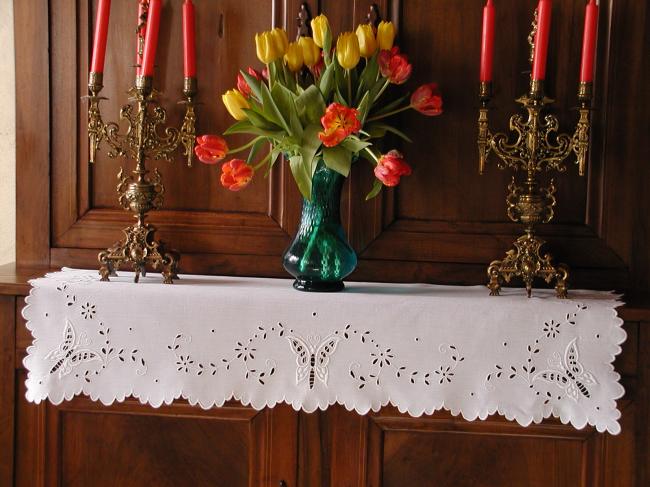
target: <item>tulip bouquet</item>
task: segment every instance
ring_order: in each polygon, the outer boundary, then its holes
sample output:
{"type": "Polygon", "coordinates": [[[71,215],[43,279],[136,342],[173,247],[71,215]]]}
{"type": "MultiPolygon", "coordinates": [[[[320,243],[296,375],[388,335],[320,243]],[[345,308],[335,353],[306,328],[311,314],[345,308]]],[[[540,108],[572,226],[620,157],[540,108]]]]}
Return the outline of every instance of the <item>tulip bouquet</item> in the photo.
{"type": "Polygon", "coordinates": [[[425,115],[434,116],[442,113],[442,99],[436,83],[422,85],[410,96],[388,98],[387,89],[392,85],[401,85],[409,79],[413,68],[406,57],[394,43],[396,31],[392,22],[381,22],[376,30],[371,24],[360,24],[355,32],[341,33],[334,44],[328,20],[323,14],[311,21],[313,37],[301,37],[295,42],[289,42],[285,31],[278,28],[255,35],[257,56],[264,65],[262,70],[250,68],[239,72],[236,87],[223,94],[223,103],[236,122],[223,135],[246,133],[254,136],[250,142],[230,151],[225,140],[218,136],[207,135],[198,138],[195,154],[203,163],[215,164],[229,155],[249,150],[247,159],[233,159],[222,164],[221,183],[233,192],[246,186],[258,170],[265,168],[267,172],[283,154],[288,162],[299,189],[306,200],[312,199],[312,180],[319,164],[347,177],[352,164],[360,158],[366,159],[373,165],[376,179],[366,198],[375,197],[384,186],[397,186],[401,177],[411,173],[411,169],[399,151],[393,149],[383,155],[373,143],[390,132],[408,141],[408,137],[398,129],[386,123],[385,119],[411,108],[425,115]],[[270,143],[270,151],[265,155],[259,155],[270,143]]]}

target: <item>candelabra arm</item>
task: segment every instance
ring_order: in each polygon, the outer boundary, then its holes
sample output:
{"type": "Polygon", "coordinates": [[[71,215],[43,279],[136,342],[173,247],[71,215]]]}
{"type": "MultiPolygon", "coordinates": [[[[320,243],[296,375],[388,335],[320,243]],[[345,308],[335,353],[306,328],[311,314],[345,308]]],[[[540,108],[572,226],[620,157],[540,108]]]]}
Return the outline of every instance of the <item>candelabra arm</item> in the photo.
{"type": "Polygon", "coordinates": [[[593,87],[592,83],[582,82],[579,87],[578,98],[580,103],[579,112],[579,118],[575,132],[573,136],[572,143],[573,151],[575,152],[580,176],[584,176],[586,167],[591,125],[590,116],[590,105],[592,97],[592,91],[593,87]]]}
{"type": "Polygon", "coordinates": [[[186,157],[188,167],[192,166],[194,154],[194,148],[196,141],[196,124],[195,103],[194,99],[197,92],[197,79],[192,77],[186,77],[184,81],[183,93],[185,97],[185,101],[181,102],[186,105],[186,111],[180,132],[180,141],[184,148],[183,153],[186,157]]]}
{"type": "Polygon", "coordinates": [[[479,130],[478,140],[479,162],[479,175],[483,174],[488,155],[490,154],[492,136],[489,130],[488,115],[489,108],[487,107],[492,96],[492,86],[491,82],[480,82],[479,95],[481,105],[479,112],[478,124],[479,130]]]}
{"type": "Polygon", "coordinates": [[[102,119],[99,105],[101,100],[106,98],[99,97],[99,94],[103,87],[103,74],[92,72],[89,75],[88,90],[89,94],[87,98],[89,102],[88,113],[89,156],[90,163],[94,163],[99,146],[105,134],[105,125],[102,119]]]}
{"type": "Polygon", "coordinates": [[[491,150],[491,144],[492,136],[489,130],[488,117],[488,107],[481,107],[479,110],[479,117],[478,121],[479,129],[478,141],[479,161],[479,174],[482,175],[484,171],[488,156],[491,150]]]}

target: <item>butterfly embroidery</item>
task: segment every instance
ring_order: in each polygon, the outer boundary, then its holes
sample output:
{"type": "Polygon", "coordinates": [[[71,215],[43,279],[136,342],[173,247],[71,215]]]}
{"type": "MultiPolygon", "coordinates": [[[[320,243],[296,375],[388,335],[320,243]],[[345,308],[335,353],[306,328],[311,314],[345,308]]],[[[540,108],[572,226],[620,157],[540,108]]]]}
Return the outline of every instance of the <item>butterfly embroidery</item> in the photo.
{"type": "Polygon", "coordinates": [[[288,336],[289,343],[293,352],[296,356],[297,371],[296,372],[296,384],[299,384],[308,378],[310,390],[314,388],[316,377],[326,386],[329,374],[328,367],[330,357],[335,351],[340,339],[339,337],[330,335],[321,342],[320,337],[316,336],[305,340],[296,336],[288,336]]]}
{"type": "Polygon", "coordinates": [[[45,359],[55,359],[56,361],[49,373],[50,375],[57,372],[60,378],[70,373],[74,367],[84,362],[97,361],[103,361],[99,354],[88,349],[78,349],[81,341],[81,337],[77,337],[72,323],[67,319],[63,335],[63,340],[57,349],[53,350],[45,356],[45,359]]]}
{"type": "Polygon", "coordinates": [[[575,337],[567,346],[563,359],[556,353],[553,359],[549,359],[549,365],[554,368],[541,371],[534,376],[533,380],[541,379],[546,382],[553,383],[564,389],[567,395],[571,398],[576,401],[582,396],[590,398],[591,394],[587,386],[598,383],[590,372],[585,371],[583,366],[579,360],[579,353],[575,337]]]}

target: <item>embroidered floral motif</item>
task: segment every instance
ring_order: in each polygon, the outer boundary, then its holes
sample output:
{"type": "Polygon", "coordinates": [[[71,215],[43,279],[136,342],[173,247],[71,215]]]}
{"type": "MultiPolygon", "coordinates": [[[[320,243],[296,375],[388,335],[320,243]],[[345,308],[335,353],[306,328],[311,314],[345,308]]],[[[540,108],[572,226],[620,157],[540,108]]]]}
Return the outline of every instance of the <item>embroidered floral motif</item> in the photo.
{"type": "Polygon", "coordinates": [[[194,363],[194,362],[189,355],[179,355],[177,361],[176,360],[177,369],[178,371],[182,371],[186,373],[188,373],[191,367],[194,363]]]}
{"type": "Polygon", "coordinates": [[[556,338],[560,333],[560,327],[561,323],[557,322],[554,320],[549,320],[551,321],[545,322],[543,330],[545,333],[547,338],[556,338]]]}
{"type": "Polygon", "coordinates": [[[459,354],[456,346],[444,344],[439,347],[440,353],[450,355],[451,363],[443,365],[432,371],[408,370],[407,365],[395,366],[396,355],[391,348],[383,349],[373,336],[371,331],[362,331],[354,330],[349,323],[341,333],[346,340],[357,334],[362,344],[370,345],[374,349],[369,353],[370,365],[366,372],[362,372],[362,364],[354,361],[349,367],[349,374],[357,383],[358,389],[363,389],[368,383],[372,383],[377,387],[381,387],[381,376],[386,368],[393,368],[397,378],[407,378],[411,384],[421,383],[429,387],[434,382],[440,384],[451,383],[454,377],[454,372],[459,363],[464,361],[464,357],[459,354]],[[435,375],[438,380],[432,380],[435,375]]]}
{"type": "MultiPolygon", "coordinates": [[[[276,370],[275,360],[267,359],[262,362],[263,367],[253,365],[257,360],[256,356],[257,348],[254,344],[258,341],[267,339],[269,332],[266,328],[260,325],[254,333],[246,340],[239,340],[233,349],[234,355],[230,358],[224,357],[209,361],[196,360],[182,350],[191,343],[191,336],[180,333],[176,335],[172,343],[166,348],[174,353],[178,372],[193,373],[199,376],[215,376],[221,368],[229,372],[233,362],[242,362],[244,371],[244,378],[248,380],[252,378],[258,381],[261,385],[265,385],[267,378],[274,375],[276,370]]],[[[281,338],[285,332],[283,324],[279,322],[277,326],[271,327],[271,331],[276,333],[281,338]]]]}
{"type": "Polygon", "coordinates": [[[439,383],[442,384],[445,382],[450,383],[454,375],[453,370],[450,365],[445,367],[441,366],[440,366],[438,370],[435,371],[435,374],[439,376],[439,383]]]}
{"type": "Polygon", "coordinates": [[[81,306],[81,314],[84,319],[93,319],[96,313],[96,307],[94,304],[86,303],[81,306]]]}

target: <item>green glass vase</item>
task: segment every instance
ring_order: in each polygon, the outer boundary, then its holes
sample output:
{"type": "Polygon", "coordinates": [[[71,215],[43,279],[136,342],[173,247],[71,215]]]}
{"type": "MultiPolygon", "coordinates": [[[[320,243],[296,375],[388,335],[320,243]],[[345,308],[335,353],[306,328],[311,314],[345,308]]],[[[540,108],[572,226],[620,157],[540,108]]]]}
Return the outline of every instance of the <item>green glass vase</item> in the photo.
{"type": "Polygon", "coordinates": [[[295,279],[294,288],[301,291],[314,292],[335,292],[344,289],[343,279],[353,271],[357,264],[357,256],[349,244],[342,226],[340,216],[340,203],[341,191],[345,177],[329,168],[320,160],[312,179],[312,196],[311,201],[304,199],[300,224],[296,236],[284,254],[283,263],[284,267],[295,279]]]}

